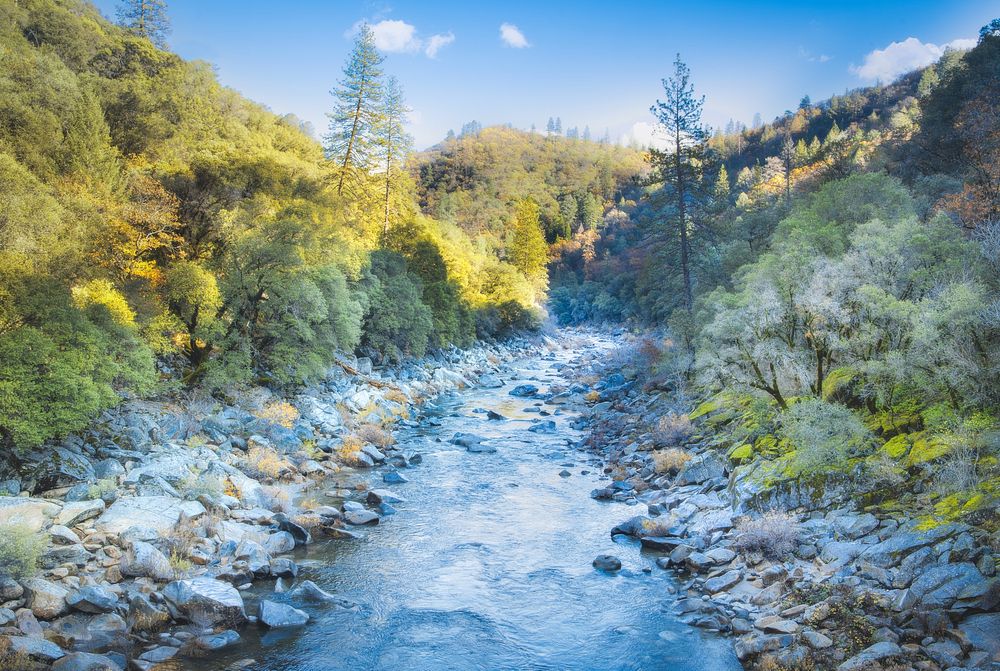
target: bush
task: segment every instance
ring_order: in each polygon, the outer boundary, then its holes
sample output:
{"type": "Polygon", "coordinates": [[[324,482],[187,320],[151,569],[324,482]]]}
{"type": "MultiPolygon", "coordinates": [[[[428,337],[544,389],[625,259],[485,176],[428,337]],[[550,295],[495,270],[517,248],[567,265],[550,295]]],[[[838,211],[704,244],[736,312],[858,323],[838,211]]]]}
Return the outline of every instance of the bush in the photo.
{"type": "Polygon", "coordinates": [[[371,424],[362,424],[355,432],[358,438],[364,442],[375,446],[381,449],[385,449],[395,444],[395,439],[392,434],[378,426],[371,424]]]}
{"type": "Polygon", "coordinates": [[[274,449],[266,446],[253,446],[248,451],[245,464],[250,475],[259,479],[264,478],[277,479],[291,470],[291,464],[287,461],[274,449]]]}
{"type": "Polygon", "coordinates": [[[423,287],[420,278],[408,272],[405,259],[401,255],[390,252],[380,251],[372,254],[370,267],[363,282],[363,286],[368,303],[363,322],[362,345],[398,361],[405,355],[422,356],[426,351],[433,328],[433,316],[431,310],[422,300],[423,287]]]}
{"type": "Polygon", "coordinates": [[[738,524],[736,530],[737,536],[735,546],[742,553],[759,553],[771,559],[784,560],[797,546],[800,530],[797,519],[789,513],[772,509],[756,519],[745,519],[738,524]]]}
{"type": "Polygon", "coordinates": [[[346,463],[351,464],[356,463],[357,456],[364,444],[361,438],[355,435],[348,435],[343,438],[341,444],[337,452],[340,459],[346,463]]]}
{"type": "Polygon", "coordinates": [[[286,428],[291,428],[299,417],[299,413],[296,408],[286,401],[270,401],[253,413],[257,417],[280,425],[286,428]]]}
{"type": "Polygon", "coordinates": [[[658,444],[666,446],[672,446],[685,443],[691,437],[693,430],[692,424],[687,414],[677,414],[672,412],[663,416],[658,420],[655,435],[655,439],[658,444]]]}
{"type": "Polygon", "coordinates": [[[37,570],[38,564],[45,547],[45,543],[43,537],[22,526],[16,525],[2,525],[0,531],[3,541],[0,545],[0,576],[6,576],[16,579],[22,579],[32,576],[37,570]]]}
{"type": "Polygon", "coordinates": [[[781,432],[790,442],[796,450],[794,459],[797,470],[803,473],[816,473],[841,466],[848,458],[865,454],[872,445],[872,435],[857,416],[848,408],[813,398],[799,401],[783,414],[781,432]]]}
{"type": "Polygon", "coordinates": [[[652,456],[655,470],[657,474],[668,473],[678,473],[686,463],[692,459],[692,456],[684,450],[676,448],[670,448],[653,452],[652,456]]]}

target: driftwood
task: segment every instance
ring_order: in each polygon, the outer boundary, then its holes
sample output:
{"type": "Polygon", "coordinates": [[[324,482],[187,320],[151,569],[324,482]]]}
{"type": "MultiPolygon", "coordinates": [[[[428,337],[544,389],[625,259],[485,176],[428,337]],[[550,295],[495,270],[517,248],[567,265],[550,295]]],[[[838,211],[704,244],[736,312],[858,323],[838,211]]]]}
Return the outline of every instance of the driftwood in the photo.
{"type": "Polygon", "coordinates": [[[362,379],[368,384],[381,389],[393,389],[397,391],[401,391],[397,385],[390,383],[381,381],[361,373],[360,371],[343,361],[337,359],[336,363],[348,374],[362,379]]]}

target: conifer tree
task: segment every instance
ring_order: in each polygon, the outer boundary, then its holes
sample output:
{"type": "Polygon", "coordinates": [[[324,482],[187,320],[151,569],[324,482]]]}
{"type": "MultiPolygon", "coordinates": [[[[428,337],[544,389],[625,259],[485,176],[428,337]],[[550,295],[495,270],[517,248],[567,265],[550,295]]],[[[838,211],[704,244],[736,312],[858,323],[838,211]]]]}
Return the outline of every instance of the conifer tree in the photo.
{"type": "Polygon", "coordinates": [[[527,198],[518,202],[515,211],[512,235],[507,259],[535,284],[544,284],[548,251],[539,218],[539,207],[534,200],[527,198]]]}
{"type": "Polygon", "coordinates": [[[393,187],[397,182],[408,153],[412,145],[412,139],[405,131],[405,118],[409,110],[405,104],[401,87],[395,77],[389,77],[385,82],[381,123],[378,129],[379,147],[384,168],[384,214],[383,235],[388,236],[390,224],[391,195],[393,187]]]}
{"type": "Polygon", "coordinates": [[[383,120],[383,105],[384,85],[381,67],[384,58],[375,46],[374,33],[367,24],[361,27],[344,70],[344,77],[339,84],[331,93],[335,99],[334,110],[328,114],[330,125],[326,140],[326,150],[329,158],[340,165],[337,190],[341,195],[350,175],[370,170],[377,147],[376,132],[383,120]]]}
{"type": "Polygon", "coordinates": [[[650,155],[655,165],[659,168],[663,182],[670,190],[676,229],[680,247],[681,269],[684,287],[684,307],[689,313],[693,307],[693,296],[690,266],[690,200],[699,177],[697,170],[707,133],[701,122],[701,114],[705,98],[696,98],[690,79],[690,71],[678,54],[674,64],[674,75],[663,81],[665,100],[659,100],[651,107],[651,111],[665,132],[670,143],[669,151],[650,149],[650,155]]]}
{"type": "Polygon", "coordinates": [[[117,11],[118,23],[137,35],[149,39],[152,43],[161,48],[165,47],[165,37],[170,31],[170,23],[167,14],[166,0],[123,0],[117,11]]]}
{"type": "Polygon", "coordinates": [[[583,134],[582,138],[586,141],[590,141],[592,139],[591,136],[591,132],[588,124],[584,129],[583,134]]]}

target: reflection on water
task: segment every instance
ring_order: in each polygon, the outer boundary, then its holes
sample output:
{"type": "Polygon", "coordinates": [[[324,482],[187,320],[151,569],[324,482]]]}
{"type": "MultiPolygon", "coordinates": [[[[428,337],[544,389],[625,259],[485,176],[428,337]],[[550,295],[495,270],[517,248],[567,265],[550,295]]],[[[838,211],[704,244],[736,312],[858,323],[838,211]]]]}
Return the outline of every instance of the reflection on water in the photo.
{"type": "MultiPolygon", "coordinates": [[[[296,603],[313,616],[307,627],[262,635],[252,627],[243,632],[243,644],[216,657],[192,662],[191,669],[219,669],[247,656],[258,660],[257,668],[280,670],[373,669],[426,670],[560,669],[724,671],[740,669],[726,642],[686,627],[671,614],[670,575],[655,566],[655,555],[641,554],[637,544],[612,543],[608,529],[640,510],[617,503],[596,502],[588,497],[600,477],[586,455],[570,447],[580,435],[567,426],[573,415],[545,405],[558,427],[554,434],[538,434],[526,431],[540,414],[523,411],[538,401],[512,398],[507,392],[517,383],[531,381],[541,388],[564,382],[552,366],[573,356],[565,351],[550,359],[534,358],[517,363],[517,377],[504,389],[467,391],[441,400],[430,412],[441,424],[406,430],[398,435],[399,442],[424,454],[424,463],[406,472],[410,482],[390,487],[407,501],[394,505],[398,513],[363,531],[364,539],[320,542],[295,558],[302,564],[301,578],[364,604],[360,612],[296,603]],[[457,431],[478,433],[499,449],[496,453],[471,454],[446,442],[457,431]],[[624,568],[615,576],[593,570],[593,557],[604,552],[618,555],[624,568]],[[490,421],[478,408],[491,409],[507,417],[506,421],[490,421]],[[571,477],[558,475],[566,467],[571,477]]],[[[259,595],[284,601],[286,594],[271,594],[265,582],[247,597],[249,612],[259,595]]],[[[354,474],[344,485],[363,477],[375,487],[384,487],[378,474],[354,474]]]]}

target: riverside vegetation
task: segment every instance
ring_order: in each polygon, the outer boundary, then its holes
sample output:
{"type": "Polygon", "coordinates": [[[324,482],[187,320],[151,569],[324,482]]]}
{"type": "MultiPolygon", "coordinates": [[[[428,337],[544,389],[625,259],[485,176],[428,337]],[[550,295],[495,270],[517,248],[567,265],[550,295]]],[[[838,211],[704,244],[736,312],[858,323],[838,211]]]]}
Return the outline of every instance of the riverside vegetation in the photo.
{"type": "MultiPolygon", "coordinates": [[[[281,599],[262,599],[257,613],[246,613],[241,591],[261,579],[292,590],[294,602],[350,610],[359,606],[304,579],[288,554],[322,537],[348,542],[393,510],[388,489],[317,495],[327,477],[378,467],[391,485],[422,456],[394,444],[394,428],[415,426],[424,402],[455,389],[499,386],[507,361],[554,344],[524,333],[540,328],[546,308],[561,325],[626,324],[620,352],[603,364],[575,361],[570,391],[527,395],[540,403],[586,409],[573,424],[603,469],[593,498],[646,509],[611,530],[616,539],[634,538],[671,576],[672,607],[684,623],[732,635],[739,660],[753,669],[988,669],[1000,662],[1000,423],[1000,19],[982,28],[978,44],[888,84],[800,105],[772,122],[708,131],[690,72],[679,58],[653,111],[674,142],[671,152],[620,147],[550,122],[546,134],[472,123],[425,152],[411,153],[401,85],[386,74],[370,30],[362,26],[334,94],[330,126],[321,142],[294,116],[278,116],[223,87],[207,64],[184,61],[164,48],[168,19],[163,1],[125,2],[117,25],[80,0],[0,0],[0,570],[0,668],[143,669],[233,646],[250,619],[269,629],[303,625],[310,615],[281,599]]],[[[594,566],[615,574],[623,562],[602,554],[594,566]]]]}

